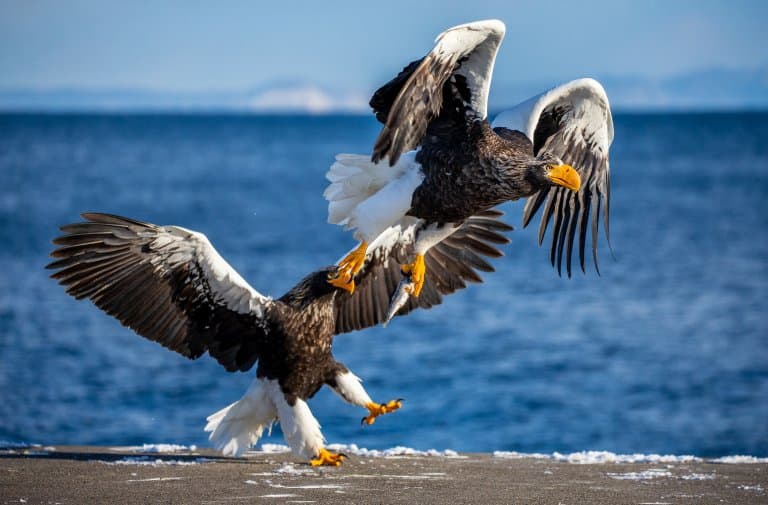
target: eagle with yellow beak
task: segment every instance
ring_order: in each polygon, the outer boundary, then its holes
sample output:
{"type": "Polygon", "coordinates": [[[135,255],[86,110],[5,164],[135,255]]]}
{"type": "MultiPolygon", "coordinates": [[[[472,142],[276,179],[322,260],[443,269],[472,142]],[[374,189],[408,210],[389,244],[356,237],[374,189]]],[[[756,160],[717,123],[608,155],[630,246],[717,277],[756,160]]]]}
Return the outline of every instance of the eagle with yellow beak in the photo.
{"type": "Polygon", "coordinates": [[[603,87],[594,79],[579,79],[550,90],[500,114],[492,125],[487,118],[487,102],[495,59],[506,28],[500,20],[485,20],[452,27],[438,36],[434,47],[426,56],[407,65],[396,77],[375,92],[369,104],[383,126],[370,155],[338,155],[327,176],[330,184],[324,195],[329,202],[329,222],[353,229],[359,245],[340,260],[338,272],[328,282],[353,292],[358,273],[372,253],[368,245],[393,228],[412,228],[413,256],[402,264],[402,271],[410,281],[410,296],[420,296],[428,265],[424,258],[428,250],[454,234],[469,217],[507,201],[529,198],[522,221],[525,226],[544,204],[539,235],[540,245],[550,221],[552,225],[551,260],[560,273],[564,255],[567,271],[571,275],[571,257],[576,235],[582,271],[588,224],[592,220],[592,252],[597,270],[597,235],[598,209],[602,208],[605,231],[608,239],[609,165],[608,152],[614,133],[609,103],[603,87]]]}

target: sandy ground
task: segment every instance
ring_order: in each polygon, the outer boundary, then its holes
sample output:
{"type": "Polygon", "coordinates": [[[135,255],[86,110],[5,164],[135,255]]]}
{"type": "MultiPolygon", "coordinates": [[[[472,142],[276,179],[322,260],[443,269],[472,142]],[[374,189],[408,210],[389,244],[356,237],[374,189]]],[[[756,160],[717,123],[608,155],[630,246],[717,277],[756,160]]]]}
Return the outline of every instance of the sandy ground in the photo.
{"type": "Polygon", "coordinates": [[[564,504],[768,504],[768,464],[720,464],[703,462],[576,464],[534,458],[504,459],[485,454],[463,454],[458,457],[430,456],[367,457],[353,455],[342,468],[312,468],[288,454],[250,453],[245,459],[222,458],[207,450],[143,454],[138,450],[90,447],[47,447],[13,448],[0,450],[0,503],[55,504],[121,504],[144,503],[183,504],[228,504],[251,503],[286,504],[310,503],[327,504],[564,504]]]}

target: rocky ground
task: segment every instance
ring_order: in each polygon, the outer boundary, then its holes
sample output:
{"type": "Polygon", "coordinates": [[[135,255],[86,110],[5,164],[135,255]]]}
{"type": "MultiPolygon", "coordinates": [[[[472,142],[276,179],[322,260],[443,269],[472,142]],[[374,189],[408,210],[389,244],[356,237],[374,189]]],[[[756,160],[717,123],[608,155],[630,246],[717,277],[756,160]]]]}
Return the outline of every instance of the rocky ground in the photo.
{"type": "Polygon", "coordinates": [[[141,448],[59,447],[26,446],[0,449],[0,503],[55,504],[119,504],[145,503],[184,504],[227,504],[250,503],[289,504],[309,503],[328,504],[603,504],[737,504],[768,503],[768,463],[718,463],[698,461],[581,464],[540,457],[501,457],[487,454],[370,456],[350,454],[349,460],[340,468],[313,468],[287,453],[252,452],[245,458],[223,458],[208,450],[145,451],[141,448]]]}

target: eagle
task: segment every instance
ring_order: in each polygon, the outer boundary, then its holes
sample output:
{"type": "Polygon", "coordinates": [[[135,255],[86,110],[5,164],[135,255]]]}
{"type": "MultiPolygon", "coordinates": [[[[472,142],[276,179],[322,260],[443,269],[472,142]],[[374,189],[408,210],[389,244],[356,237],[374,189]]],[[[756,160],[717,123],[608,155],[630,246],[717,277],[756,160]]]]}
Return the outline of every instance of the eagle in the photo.
{"type": "Polygon", "coordinates": [[[496,19],[459,25],[440,33],[428,55],[407,65],[397,76],[376,91],[369,102],[378,121],[383,124],[370,155],[339,154],[326,176],[330,183],[323,196],[328,200],[328,222],[352,229],[359,244],[338,262],[338,271],[329,282],[354,293],[356,276],[370,256],[369,245],[393,227],[412,227],[414,256],[402,264],[402,272],[412,281],[410,295],[419,297],[427,271],[434,266],[425,258],[428,251],[460,229],[469,217],[505,202],[528,197],[522,220],[525,227],[542,207],[538,244],[542,245],[547,228],[551,224],[550,260],[561,275],[564,258],[569,278],[573,267],[571,259],[576,238],[581,270],[585,271],[585,247],[591,219],[593,265],[599,274],[597,255],[599,208],[602,212],[606,238],[609,244],[609,198],[610,194],[609,149],[614,135],[611,111],[606,93],[598,82],[587,77],[558,86],[498,115],[492,125],[487,119],[487,102],[496,55],[506,30],[504,24],[496,19]]]}
{"type": "MultiPolygon", "coordinates": [[[[247,371],[257,364],[255,379],[242,398],[208,417],[205,428],[213,445],[226,455],[237,456],[258,441],[264,429],[278,421],[288,444],[296,455],[309,459],[312,465],[339,466],[346,456],[327,450],[320,426],[306,403],[323,385],[331,388],[344,400],[368,411],[362,422],[371,425],[378,416],[399,410],[402,400],[374,403],[355,374],[332,355],[333,336],[383,323],[388,312],[389,296],[400,282],[400,264],[413,253],[412,228],[393,227],[370,244],[371,254],[358,273],[358,289],[352,294],[327,282],[337,274],[338,266],[323,267],[307,275],[280,298],[274,299],[257,292],[221,257],[204,234],[176,226],[161,226],[111,214],[83,213],[84,221],[62,226],[48,268],[56,271],[50,276],[66,287],[66,292],[78,299],[89,298],[95,305],[140,335],[193,360],[207,353],[230,372],[247,371]]],[[[480,212],[466,220],[452,236],[431,249],[425,259],[430,265],[420,298],[411,298],[398,310],[399,315],[440,304],[444,296],[463,288],[470,282],[481,282],[478,272],[494,271],[487,259],[503,255],[495,246],[509,242],[505,234],[512,228],[499,219],[503,213],[493,210],[480,212]]]]}

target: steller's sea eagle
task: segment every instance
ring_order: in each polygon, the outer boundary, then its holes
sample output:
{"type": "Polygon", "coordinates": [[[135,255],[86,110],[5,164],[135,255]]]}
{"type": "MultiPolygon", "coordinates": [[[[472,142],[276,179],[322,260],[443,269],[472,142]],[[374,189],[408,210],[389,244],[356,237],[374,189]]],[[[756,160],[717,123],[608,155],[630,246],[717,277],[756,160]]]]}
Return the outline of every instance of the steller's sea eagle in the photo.
{"type": "Polygon", "coordinates": [[[409,64],[393,79],[376,91],[369,102],[378,120],[384,125],[376,139],[372,156],[339,154],[327,175],[330,183],[324,195],[329,202],[329,222],[351,228],[360,244],[339,261],[339,273],[330,282],[353,292],[358,271],[370,255],[369,244],[388,229],[406,224],[416,229],[415,254],[401,268],[413,280],[411,295],[419,296],[424,275],[432,266],[425,261],[427,251],[460,228],[468,217],[504,202],[530,196],[523,217],[524,227],[543,205],[539,239],[541,245],[548,223],[552,223],[551,261],[560,274],[564,255],[567,272],[571,276],[571,256],[576,235],[582,271],[588,222],[591,218],[592,250],[596,270],[598,210],[602,208],[606,239],[609,235],[609,148],[613,138],[613,124],[608,99],[601,85],[593,79],[579,79],[557,87],[499,115],[491,125],[487,118],[487,101],[496,54],[506,29],[500,20],[487,20],[452,27],[438,36],[433,49],[426,56],[409,64]]]}
{"type": "MultiPolygon", "coordinates": [[[[371,243],[371,256],[358,273],[358,289],[352,294],[327,282],[335,274],[337,266],[325,267],[308,275],[277,300],[256,292],[217,252],[203,234],[175,226],[159,226],[109,214],[84,213],[85,221],[60,227],[64,233],[53,241],[58,247],[50,254],[57,259],[47,266],[58,271],[52,274],[75,299],[90,298],[95,305],[141,335],[193,360],[207,353],[230,371],[247,371],[258,362],[255,381],[240,400],[211,415],[205,428],[213,445],[227,455],[239,455],[257,441],[266,427],[277,420],[294,454],[311,459],[312,465],[340,465],[344,455],[326,451],[320,426],[305,403],[324,385],[328,385],[345,400],[368,410],[363,422],[371,425],[377,416],[397,410],[402,405],[398,399],[381,404],[372,401],[359,380],[345,365],[335,360],[331,350],[334,335],[383,323],[388,312],[389,297],[400,281],[400,264],[413,253],[414,237],[412,228],[392,228],[371,243]]],[[[451,237],[429,251],[425,259],[430,265],[421,297],[409,299],[397,314],[442,303],[442,296],[464,288],[467,282],[481,282],[477,271],[494,271],[484,257],[497,257],[503,254],[493,246],[509,242],[504,233],[512,228],[500,221],[501,211],[484,211],[466,220],[451,237]]]]}

